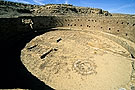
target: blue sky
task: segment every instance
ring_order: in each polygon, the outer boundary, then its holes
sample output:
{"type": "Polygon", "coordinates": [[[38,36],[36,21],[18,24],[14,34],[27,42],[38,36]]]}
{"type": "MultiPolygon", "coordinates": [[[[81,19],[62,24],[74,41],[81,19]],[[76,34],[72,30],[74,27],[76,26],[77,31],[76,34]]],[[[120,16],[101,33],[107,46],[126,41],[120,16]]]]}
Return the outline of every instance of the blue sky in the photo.
{"type": "Polygon", "coordinates": [[[94,8],[100,8],[104,10],[106,10],[112,13],[118,13],[131,14],[135,14],[135,0],[9,0],[7,1],[21,2],[31,4],[35,4],[40,5],[52,3],[50,4],[65,4],[63,3],[71,4],[75,6],[91,7],[94,8]]]}

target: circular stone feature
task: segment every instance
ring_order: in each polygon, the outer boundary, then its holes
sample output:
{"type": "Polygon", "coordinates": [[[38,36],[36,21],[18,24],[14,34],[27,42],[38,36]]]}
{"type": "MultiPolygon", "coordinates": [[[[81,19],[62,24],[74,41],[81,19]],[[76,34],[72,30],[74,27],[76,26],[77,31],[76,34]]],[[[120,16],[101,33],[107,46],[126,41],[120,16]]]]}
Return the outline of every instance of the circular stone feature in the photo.
{"type": "Polygon", "coordinates": [[[26,44],[25,48],[21,51],[21,60],[22,62],[28,70],[30,72],[40,80],[44,82],[47,85],[57,90],[119,90],[122,86],[124,89],[128,82],[129,83],[131,79],[131,75],[133,70],[132,66],[132,62],[128,56],[130,56],[130,53],[124,48],[120,45],[113,41],[102,36],[100,36],[90,32],[76,31],[69,30],[58,31],[51,31],[36,37],[26,44]]]}
{"type": "Polygon", "coordinates": [[[78,60],[73,64],[75,65],[73,65],[75,70],[79,73],[83,75],[88,75],[96,73],[95,69],[96,67],[95,63],[93,61],[89,60],[78,60]]]}

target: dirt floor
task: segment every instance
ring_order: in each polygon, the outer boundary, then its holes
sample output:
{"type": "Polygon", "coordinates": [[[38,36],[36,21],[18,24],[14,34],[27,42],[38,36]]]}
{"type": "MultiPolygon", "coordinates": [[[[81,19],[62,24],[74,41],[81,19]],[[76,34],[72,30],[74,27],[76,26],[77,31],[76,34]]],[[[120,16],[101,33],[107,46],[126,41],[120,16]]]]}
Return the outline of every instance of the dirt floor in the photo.
{"type": "Polygon", "coordinates": [[[120,45],[113,41],[103,36],[98,36],[94,34],[86,32],[80,31],[60,30],[56,30],[58,31],[51,31],[36,37],[29,42],[21,52],[21,59],[26,68],[35,76],[49,86],[57,90],[126,90],[135,89],[135,82],[132,82],[132,78],[131,77],[133,73],[132,59],[130,53],[124,48],[120,45]]]}

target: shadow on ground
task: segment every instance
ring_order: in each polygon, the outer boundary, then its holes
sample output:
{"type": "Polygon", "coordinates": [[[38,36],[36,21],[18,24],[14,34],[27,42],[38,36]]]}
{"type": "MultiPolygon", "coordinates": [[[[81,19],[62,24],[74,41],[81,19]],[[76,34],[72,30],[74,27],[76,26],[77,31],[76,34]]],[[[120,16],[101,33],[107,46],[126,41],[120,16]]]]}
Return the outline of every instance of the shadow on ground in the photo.
{"type": "MultiPolygon", "coordinates": [[[[36,36],[42,34],[46,32],[39,32],[29,31],[31,32],[21,33],[17,34],[11,37],[8,37],[9,38],[5,40],[3,39],[0,40],[0,53],[1,53],[0,57],[2,58],[0,58],[1,64],[0,62],[1,69],[1,73],[0,71],[1,76],[0,79],[1,83],[0,88],[9,88],[7,89],[16,88],[30,89],[43,90],[53,90],[53,89],[46,85],[44,83],[34,76],[29,72],[28,71],[22,63],[20,59],[21,50],[25,47],[26,43],[27,43],[36,36]]],[[[6,35],[8,36],[8,34],[6,35]]],[[[4,38],[3,36],[2,38],[4,38]]]]}

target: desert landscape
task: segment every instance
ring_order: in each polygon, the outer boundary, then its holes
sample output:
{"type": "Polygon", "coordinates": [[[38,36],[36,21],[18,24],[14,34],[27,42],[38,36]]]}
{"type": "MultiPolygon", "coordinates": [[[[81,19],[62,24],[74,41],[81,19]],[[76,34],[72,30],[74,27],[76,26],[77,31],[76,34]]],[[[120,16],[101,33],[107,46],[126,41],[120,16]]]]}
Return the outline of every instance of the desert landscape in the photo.
{"type": "MultiPolygon", "coordinates": [[[[74,6],[70,4],[56,4],[36,5],[17,3],[6,1],[0,1],[0,36],[1,46],[0,44],[1,52],[2,64],[3,71],[2,72],[3,74],[2,79],[4,76],[3,84],[2,86],[6,84],[9,88],[33,89],[50,90],[54,90],[52,89],[61,90],[135,90],[135,15],[125,14],[114,14],[104,10],[97,8],[84,7],[74,6]],[[10,85],[12,83],[15,85],[10,85]]],[[[1,88],[6,88],[4,87],[0,87],[1,88]]]]}

